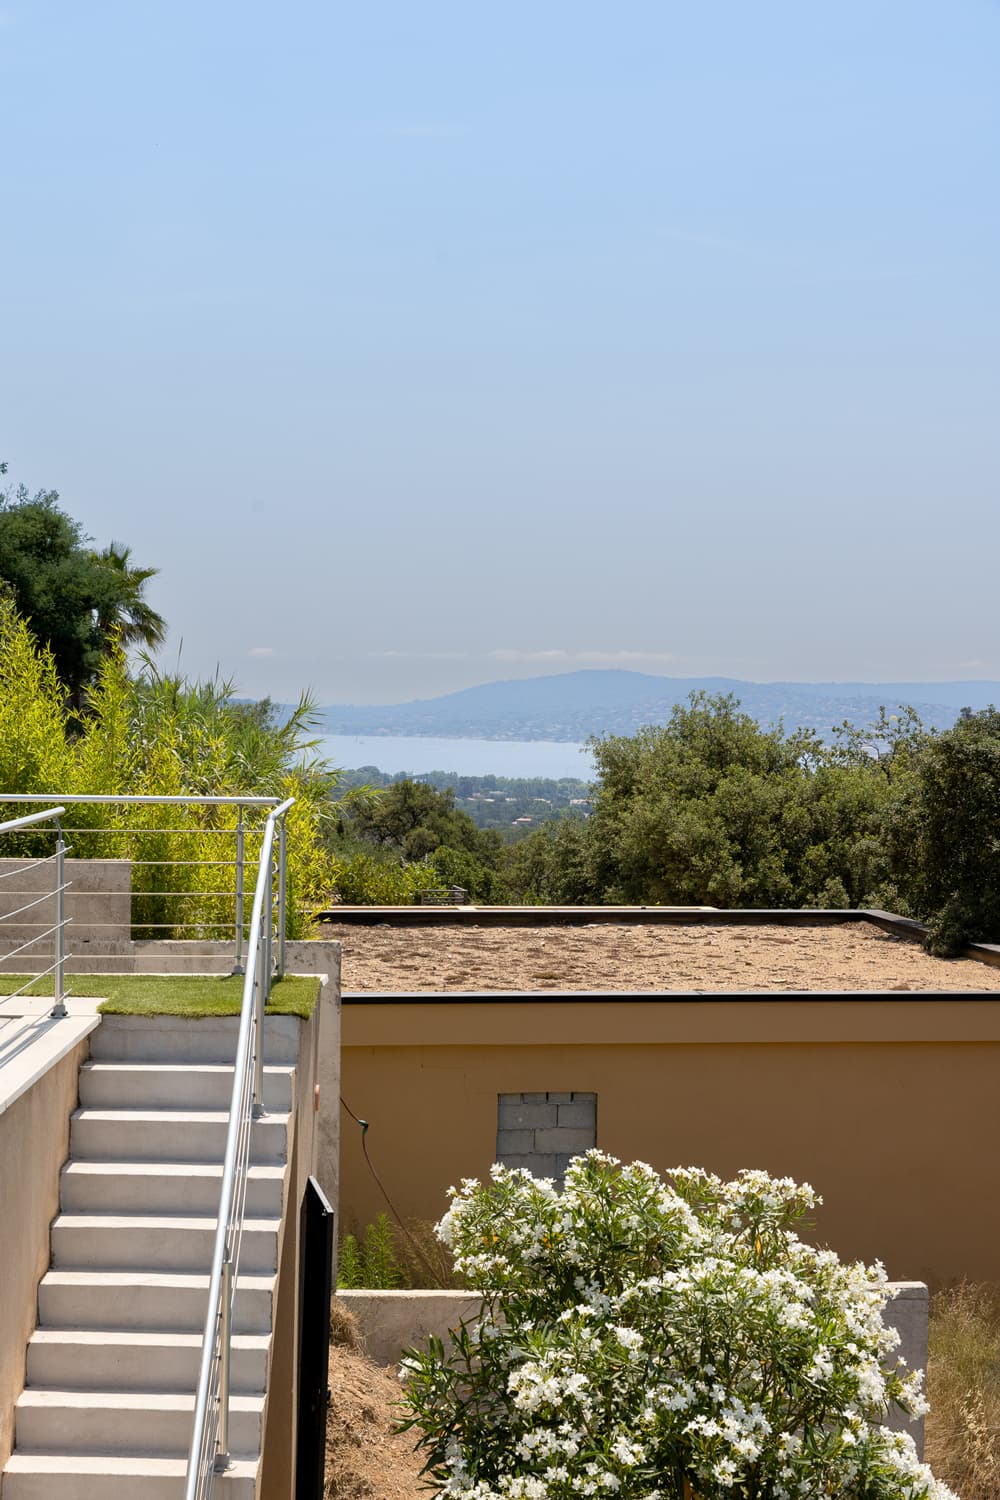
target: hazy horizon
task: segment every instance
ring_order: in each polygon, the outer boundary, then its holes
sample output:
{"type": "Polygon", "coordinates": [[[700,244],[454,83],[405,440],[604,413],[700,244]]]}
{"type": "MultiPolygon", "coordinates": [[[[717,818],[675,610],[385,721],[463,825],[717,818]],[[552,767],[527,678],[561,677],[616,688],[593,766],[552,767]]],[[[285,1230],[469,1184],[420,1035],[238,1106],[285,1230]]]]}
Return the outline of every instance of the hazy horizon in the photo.
{"type": "Polygon", "coordinates": [[[501,683],[531,682],[550,677],[576,675],[588,671],[634,672],[642,675],[666,680],[699,682],[707,678],[716,678],[721,682],[759,686],[823,686],[840,687],[863,686],[881,687],[888,686],[1000,686],[1000,680],[986,677],[881,679],[863,678],[781,678],[761,679],[741,678],[722,673],[686,674],[646,672],[625,668],[597,669],[572,669],[568,674],[564,669],[554,668],[550,671],[496,676],[455,688],[446,688],[440,693],[414,693],[407,697],[357,700],[323,700],[323,707],[342,706],[347,707],[390,706],[436,698],[501,683]]]}
{"type": "Polygon", "coordinates": [[[845,0],[836,6],[720,0],[701,6],[512,3],[491,13],[446,0],[352,8],[305,0],[283,13],[262,5],[0,0],[0,83],[5,103],[0,452],[14,484],[53,489],[97,543],[126,542],[138,564],[161,568],[147,595],[171,626],[163,665],[233,678],[242,693],[288,701],[308,687],[322,704],[407,702],[495,680],[601,666],[762,682],[1000,680],[994,577],[1000,489],[1000,198],[994,190],[1000,141],[1000,5],[993,0],[845,0]]]}

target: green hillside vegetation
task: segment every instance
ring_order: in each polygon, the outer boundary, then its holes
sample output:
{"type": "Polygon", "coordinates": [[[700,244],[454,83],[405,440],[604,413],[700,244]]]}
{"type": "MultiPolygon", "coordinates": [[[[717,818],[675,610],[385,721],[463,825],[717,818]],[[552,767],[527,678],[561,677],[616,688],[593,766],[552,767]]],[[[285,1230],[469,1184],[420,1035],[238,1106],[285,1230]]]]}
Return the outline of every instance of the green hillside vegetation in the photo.
{"type": "MultiPolygon", "coordinates": [[[[129,549],[118,542],[97,553],[49,495],[0,495],[0,800],[17,792],[270,795],[297,799],[288,820],[290,936],[309,930],[310,915],[334,901],[406,904],[442,886],[459,885],[478,903],[621,903],[764,907],[884,907],[929,922],[932,951],[954,954],[969,940],[1000,941],[1000,711],[964,709],[949,730],[926,730],[912,708],[881,716],[867,731],[845,723],[828,739],[811,730],[763,729],[732,695],[694,693],[660,725],[593,739],[596,783],[505,782],[503,778],[392,779],[383,787],[358,785],[311,756],[316,709],[305,697],[291,713],[237,700],[228,682],[198,683],[160,672],[148,658],[130,667],[125,646],[159,638],[164,624],[142,598],[153,569],[131,568],[129,549]],[[482,807],[523,805],[547,809],[539,823],[483,827],[482,807]],[[39,594],[32,561],[48,547],[56,562],[39,594]]],[[[157,830],[158,811],[142,809],[127,836],[119,809],[74,808],[74,852],[81,857],[132,857],[137,929],[161,935],[213,935],[232,921],[232,867],[218,868],[219,894],[204,895],[201,870],[215,864],[219,830],[233,828],[235,813],[227,809],[177,808],[168,835],[157,830]]],[[[46,834],[31,831],[7,842],[7,853],[47,854],[46,834]]],[[[7,819],[21,810],[8,800],[0,809],[7,819]]]]}
{"type": "MultiPolygon", "coordinates": [[[[454,791],[407,779],[335,800],[337,774],[309,758],[311,707],[306,701],[280,721],[268,704],[239,704],[226,683],[193,683],[160,674],[149,664],[130,674],[120,645],[106,652],[80,706],[8,597],[0,597],[0,786],[8,793],[31,791],[164,794],[259,793],[297,797],[289,821],[290,932],[307,931],[309,915],[334,901],[403,905],[443,886],[459,885],[479,904],[649,903],[760,907],[883,907],[930,921],[932,951],[953,954],[968,940],[1000,940],[1000,867],[995,830],[1000,822],[1000,712],[964,712],[951,731],[926,732],[913,712],[883,717],[867,732],[844,725],[831,746],[809,731],[762,730],[732,697],[696,694],[663,725],[591,742],[597,770],[588,816],[552,817],[512,843],[497,829],[479,827],[457,803],[454,791]]],[[[135,921],[161,934],[176,922],[178,935],[211,934],[231,919],[231,895],[201,896],[197,864],[172,867],[172,889],[189,880],[190,898],[159,894],[156,867],[134,866],[135,921]]],[[[214,831],[232,824],[230,810],[177,809],[171,836],[146,832],[139,858],[212,859],[214,831]]],[[[79,856],[135,858],[139,841],[100,831],[119,815],[82,807],[74,812],[74,849],[79,856]]],[[[8,852],[39,853],[42,834],[27,834],[8,852]]]]}
{"type": "Polygon", "coordinates": [[[344,901],[365,902],[372,899],[371,891],[385,892],[374,899],[396,904],[411,901],[424,892],[455,884],[464,888],[475,903],[503,904],[510,896],[501,872],[503,839],[497,830],[478,828],[468,813],[455,806],[454,792],[404,778],[366,796],[360,788],[344,801],[331,825],[326,847],[336,867],[338,891],[344,901]]]}
{"type": "Polygon", "coordinates": [[[409,776],[405,773],[388,774],[371,765],[340,772],[338,784],[342,792],[360,787],[383,788],[408,780],[453,793],[454,807],[468,814],[479,828],[498,829],[508,841],[523,837],[540,823],[564,817],[585,817],[590,811],[590,783],[576,778],[508,777],[493,775],[476,776],[444,771],[436,771],[409,776]]]}
{"type": "Polygon", "coordinates": [[[995,833],[1000,815],[1000,712],[963,710],[954,729],[926,732],[912,709],[881,717],[868,731],[843,724],[828,745],[811,731],[762,730],[732,696],[693,695],[665,725],[591,741],[598,770],[592,815],[586,822],[544,827],[510,850],[505,872],[509,885],[526,899],[758,907],[882,907],[930,922],[932,952],[953,954],[968,940],[1000,941],[1000,858],[995,833]]]}
{"type": "MultiPolygon", "coordinates": [[[[60,677],[52,652],[40,645],[7,596],[0,595],[0,820],[16,818],[26,807],[2,798],[15,793],[178,795],[264,795],[297,798],[287,818],[290,936],[304,933],[310,912],[331,895],[329,866],[320,843],[320,830],[335,782],[323,766],[309,760],[310,706],[307,701],[280,723],[268,704],[238,704],[226,683],[194,683],[160,674],[150,665],[130,674],[121,645],[110,646],[80,701],[60,677]]],[[[166,834],[162,807],[122,808],[83,805],[72,808],[72,854],[82,858],[132,858],[133,918],[137,935],[215,938],[232,929],[235,869],[220,862],[219,830],[235,829],[235,807],[171,807],[166,834]],[[205,869],[211,870],[210,894],[206,895],[205,869]]],[[[37,857],[51,853],[51,832],[30,831],[5,838],[4,854],[37,857]]],[[[256,841],[250,838],[246,857],[256,860],[256,841]]]]}
{"type": "Polygon", "coordinates": [[[844,723],[827,743],[812,731],[761,729],[731,695],[695,694],[662,725],[591,741],[598,775],[590,797],[590,817],[550,818],[513,843],[477,827],[456,804],[453,791],[406,780],[395,780],[377,801],[342,818],[333,848],[338,854],[395,868],[400,882],[431,869],[439,884],[463,884],[473,901],[542,904],[684,904],[734,907],[887,908],[931,923],[930,947],[939,954],[956,953],[967,940],[1000,940],[1000,863],[994,831],[1000,821],[1000,713],[964,711],[950,731],[926,731],[913,710],[885,713],[867,731],[844,723]]]}

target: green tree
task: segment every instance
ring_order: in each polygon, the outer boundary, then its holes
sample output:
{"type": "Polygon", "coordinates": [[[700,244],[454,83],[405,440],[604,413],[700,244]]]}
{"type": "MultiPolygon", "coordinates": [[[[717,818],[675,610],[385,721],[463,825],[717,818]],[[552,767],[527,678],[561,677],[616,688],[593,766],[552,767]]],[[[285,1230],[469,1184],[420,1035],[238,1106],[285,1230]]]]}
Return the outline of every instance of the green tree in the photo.
{"type": "Polygon", "coordinates": [[[408,860],[422,859],[443,845],[481,857],[494,852],[499,842],[487,834],[482,834],[469,815],[455,807],[453,790],[440,791],[426,783],[406,779],[395,782],[376,797],[359,804],[351,815],[354,834],[378,844],[395,848],[408,860]]]}
{"type": "Polygon", "coordinates": [[[140,568],[131,565],[131,549],[113,540],[106,548],[92,554],[103,567],[112,571],[120,585],[117,599],[105,602],[103,609],[98,608],[96,624],[107,649],[117,640],[125,648],[138,645],[147,648],[155,648],[163,643],[166,633],[166,621],[143,599],[145,584],[160,571],[156,567],[140,568]]]}
{"type": "Polygon", "coordinates": [[[588,825],[595,885],[604,900],[723,906],[862,905],[885,880],[880,841],[885,812],[896,792],[875,759],[856,746],[832,751],[810,732],[761,729],[732,696],[695,695],[674,710],[666,725],[646,728],[633,737],[609,737],[592,743],[599,776],[592,819],[588,825]]]}
{"type": "Polygon", "coordinates": [[[928,946],[941,957],[956,954],[968,941],[1000,941],[1000,718],[1000,712],[992,706],[980,712],[964,711],[953,729],[926,738],[909,768],[908,795],[898,801],[886,828],[889,864],[914,913],[932,925],[928,946]]]}
{"type": "Polygon", "coordinates": [[[566,817],[548,821],[525,837],[505,847],[501,862],[503,877],[515,900],[529,904],[575,905],[596,903],[602,899],[601,856],[599,840],[590,822],[580,817],[566,817]]]}
{"type": "Polygon", "coordinates": [[[142,601],[142,587],[152,571],[129,567],[129,550],[114,543],[103,555],[90,549],[80,524],[59,508],[57,491],[39,492],[32,496],[22,487],[0,493],[0,580],[40,645],[51,652],[55,668],[74,705],[80,706],[85,688],[93,682],[109,650],[113,627],[120,627],[124,644],[138,638],[154,643],[163,636],[163,620],[142,601]]]}

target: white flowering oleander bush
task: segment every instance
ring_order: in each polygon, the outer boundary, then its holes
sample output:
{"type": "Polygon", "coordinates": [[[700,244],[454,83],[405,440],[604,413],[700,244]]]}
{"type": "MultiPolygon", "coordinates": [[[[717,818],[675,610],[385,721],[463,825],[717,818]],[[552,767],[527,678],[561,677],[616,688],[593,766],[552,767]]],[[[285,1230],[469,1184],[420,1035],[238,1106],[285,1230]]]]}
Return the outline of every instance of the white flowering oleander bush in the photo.
{"type": "Polygon", "coordinates": [[[446,1500],[561,1500],[584,1495],[626,1500],[778,1500],[832,1496],[839,1500],[955,1500],[919,1461],[911,1437],[882,1426],[891,1402],[912,1415],[923,1413],[922,1372],[910,1372],[893,1355],[900,1338],[881,1321],[889,1295],[882,1265],[842,1264],[834,1253],[802,1242],[795,1230],[820,1200],[809,1186],[747,1170],[730,1183],[697,1169],[676,1169],[663,1178],[643,1162],[626,1165],[596,1150],[571,1162],[561,1192],[553,1182],[495,1165],[488,1183],[464,1180],[437,1232],[453,1250],[456,1268],[482,1296],[481,1318],[458,1327],[451,1350],[434,1337],[424,1352],[411,1351],[403,1364],[405,1428],[414,1429],[426,1454],[426,1473],[446,1500]]]}

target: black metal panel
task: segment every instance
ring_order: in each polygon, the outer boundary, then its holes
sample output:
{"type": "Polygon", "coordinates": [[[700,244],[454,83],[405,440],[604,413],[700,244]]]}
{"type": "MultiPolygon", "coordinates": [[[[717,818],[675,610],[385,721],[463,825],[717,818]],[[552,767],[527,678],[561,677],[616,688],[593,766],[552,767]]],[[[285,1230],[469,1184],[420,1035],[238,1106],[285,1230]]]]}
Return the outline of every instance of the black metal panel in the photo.
{"type": "Polygon", "coordinates": [[[996,1005],[997,990],[926,990],[902,992],[870,990],[803,990],[687,991],[678,989],[669,991],[589,990],[560,991],[539,989],[528,991],[456,991],[342,992],[342,1007],[395,1005],[416,1007],[435,1005],[535,1005],[557,1003],[578,1006],[587,1004],[605,1007],[637,1003],[654,1005],[695,1003],[708,1006],[721,1002],[746,1002],[764,1000],[777,1003],[787,1002],[848,1000],[868,1003],[889,1001],[912,1008],[920,1003],[948,998],[970,1001],[988,1001],[996,1005]]]}
{"type": "Polygon", "coordinates": [[[299,1348],[299,1388],[295,1500],[323,1500],[329,1367],[330,1317],[334,1238],[334,1211],[315,1178],[309,1176],[302,1202],[300,1218],[301,1250],[301,1278],[299,1348]]]}

